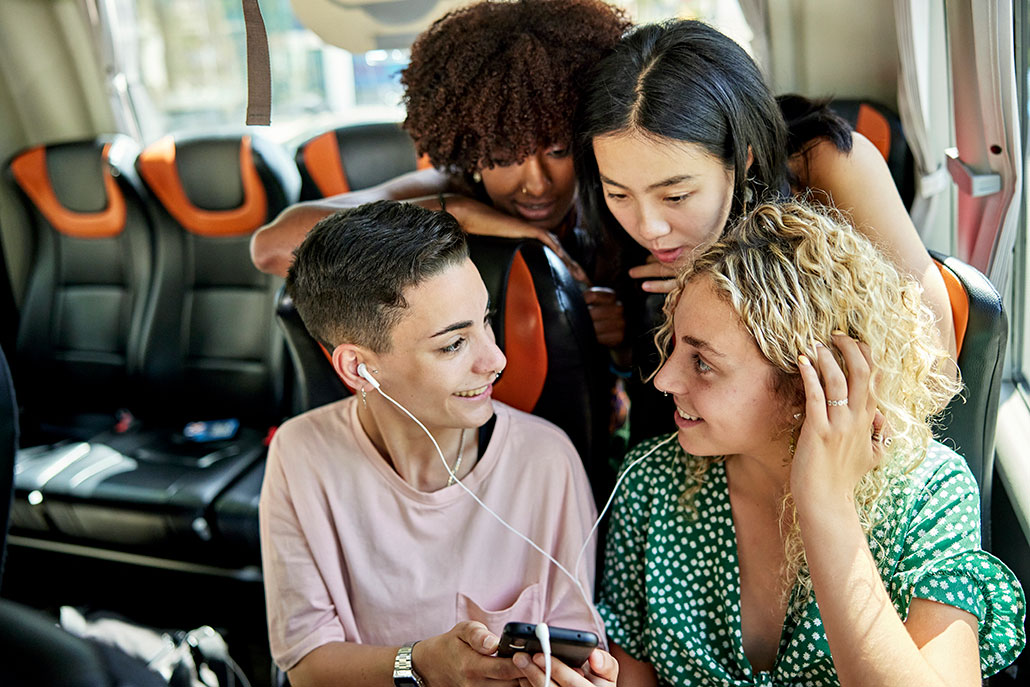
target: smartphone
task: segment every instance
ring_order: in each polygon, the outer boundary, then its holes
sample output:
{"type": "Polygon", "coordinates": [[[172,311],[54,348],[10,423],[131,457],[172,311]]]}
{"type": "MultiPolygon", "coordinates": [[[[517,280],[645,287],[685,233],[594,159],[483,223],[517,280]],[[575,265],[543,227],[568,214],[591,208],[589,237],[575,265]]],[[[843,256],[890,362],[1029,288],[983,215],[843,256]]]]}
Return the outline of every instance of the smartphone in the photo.
{"type": "MultiPolygon", "coordinates": [[[[568,666],[578,668],[584,664],[593,650],[598,644],[598,638],[595,633],[558,627],[549,627],[549,633],[552,656],[559,659],[568,666]]],[[[542,653],[541,645],[535,633],[536,625],[531,623],[510,622],[505,625],[500,641],[497,656],[508,657],[519,651],[531,654],[542,653]]]]}

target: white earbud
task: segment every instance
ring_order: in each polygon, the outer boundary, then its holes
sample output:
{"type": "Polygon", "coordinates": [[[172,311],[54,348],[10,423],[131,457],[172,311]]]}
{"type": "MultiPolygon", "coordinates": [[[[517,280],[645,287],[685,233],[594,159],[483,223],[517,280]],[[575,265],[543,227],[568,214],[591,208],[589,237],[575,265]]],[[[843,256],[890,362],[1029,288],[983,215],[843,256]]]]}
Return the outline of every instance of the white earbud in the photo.
{"type": "Polygon", "coordinates": [[[380,389],[380,384],[369,372],[365,363],[359,363],[357,367],[357,373],[372,385],[374,389],[380,389]]]}
{"type": "Polygon", "coordinates": [[[543,653],[545,657],[545,684],[551,684],[551,648],[549,640],[549,629],[545,622],[536,623],[535,634],[540,644],[543,653]]]}

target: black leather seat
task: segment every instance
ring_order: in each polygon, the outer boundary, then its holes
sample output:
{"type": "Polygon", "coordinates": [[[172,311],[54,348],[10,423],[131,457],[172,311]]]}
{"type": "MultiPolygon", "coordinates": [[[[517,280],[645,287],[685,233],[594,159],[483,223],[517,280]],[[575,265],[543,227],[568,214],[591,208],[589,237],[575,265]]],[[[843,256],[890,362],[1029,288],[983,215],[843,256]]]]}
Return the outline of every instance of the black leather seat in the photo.
{"type": "Polygon", "coordinates": [[[941,418],[937,433],[939,438],[965,457],[980,488],[981,504],[982,539],[984,548],[989,548],[991,497],[997,417],[1007,338],[1008,326],[1001,296],[987,277],[971,266],[957,259],[930,251],[941,268],[950,297],[958,344],[958,365],[963,379],[963,392],[950,403],[941,418]]]}
{"type": "Polygon", "coordinates": [[[345,126],[311,137],[299,145],[294,156],[302,179],[301,200],[317,199],[370,187],[410,171],[430,166],[427,159],[417,159],[413,142],[397,123],[373,123],[345,126]]]}
{"type": "Polygon", "coordinates": [[[141,322],[127,333],[136,351],[135,399],[129,407],[143,425],[125,433],[109,431],[38,454],[23,453],[19,460],[15,524],[33,531],[50,529],[52,536],[65,541],[211,565],[246,566],[258,561],[256,548],[241,560],[222,544],[213,523],[213,502],[263,456],[265,434],[287,413],[282,340],[273,324],[274,295],[280,281],[254,269],[249,258],[249,235],[297,198],[300,180],[289,156],[277,146],[244,135],[161,141],[142,153],[135,164],[148,192],[148,210],[153,219],[153,268],[141,322]],[[232,437],[204,443],[189,440],[182,431],[189,421],[237,421],[238,429],[232,437]]]}
{"type": "Polygon", "coordinates": [[[8,169],[23,201],[33,233],[33,257],[27,289],[21,309],[16,360],[12,360],[24,409],[23,445],[32,446],[68,438],[87,439],[114,426],[118,409],[136,406],[139,396],[135,383],[140,361],[137,334],[142,324],[152,270],[153,227],[132,165],[139,148],[127,137],[117,136],[46,146],[37,146],[14,155],[8,169]]]}

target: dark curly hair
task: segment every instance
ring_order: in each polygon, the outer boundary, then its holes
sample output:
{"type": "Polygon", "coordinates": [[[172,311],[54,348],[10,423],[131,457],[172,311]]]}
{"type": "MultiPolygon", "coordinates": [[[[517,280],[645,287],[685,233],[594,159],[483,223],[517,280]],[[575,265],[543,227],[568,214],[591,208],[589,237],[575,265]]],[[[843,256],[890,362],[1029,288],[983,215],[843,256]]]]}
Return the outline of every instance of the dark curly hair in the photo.
{"type": "Polygon", "coordinates": [[[585,71],[613,47],[630,24],[623,11],[598,0],[485,0],[451,12],[434,22],[413,44],[410,64],[402,73],[407,113],[404,126],[414,140],[419,154],[428,154],[435,167],[454,173],[470,174],[478,168],[519,163],[540,146],[571,142],[571,123],[578,101],[578,87],[585,71]]]}

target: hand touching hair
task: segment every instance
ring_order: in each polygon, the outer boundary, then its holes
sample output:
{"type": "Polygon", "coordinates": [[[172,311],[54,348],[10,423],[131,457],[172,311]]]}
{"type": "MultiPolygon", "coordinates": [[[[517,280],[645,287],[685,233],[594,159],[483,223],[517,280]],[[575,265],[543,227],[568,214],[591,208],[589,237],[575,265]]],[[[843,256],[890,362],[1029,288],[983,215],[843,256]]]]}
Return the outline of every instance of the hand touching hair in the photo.
{"type": "MultiPolygon", "coordinates": [[[[720,239],[703,250],[682,271],[663,308],[667,319],[655,337],[664,363],[671,351],[674,313],[686,284],[707,276],[717,294],[731,306],[776,374],[775,388],[789,404],[805,398],[796,361],[803,354],[814,360],[816,341],[832,351],[845,375],[848,369],[830,335],[837,329],[868,346],[870,366],[877,371],[871,390],[893,443],[879,464],[863,477],[855,489],[855,505],[867,534],[877,521],[877,506],[892,475],[914,468],[922,459],[932,437],[932,420],[959,390],[947,352],[939,345],[933,313],[921,300],[921,286],[902,277],[887,258],[837,212],[794,202],[761,204],[735,223],[720,239]]],[[[807,591],[804,555],[795,515],[795,531],[786,535],[789,579],[797,579],[807,591]]],[[[692,499],[711,459],[692,459],[695,483],[683,497],[692,499]]],[[[783,508],[794,509],[789,493],[783,508]]]]}

